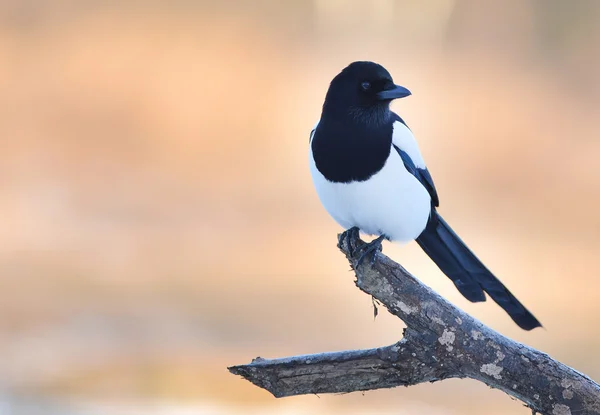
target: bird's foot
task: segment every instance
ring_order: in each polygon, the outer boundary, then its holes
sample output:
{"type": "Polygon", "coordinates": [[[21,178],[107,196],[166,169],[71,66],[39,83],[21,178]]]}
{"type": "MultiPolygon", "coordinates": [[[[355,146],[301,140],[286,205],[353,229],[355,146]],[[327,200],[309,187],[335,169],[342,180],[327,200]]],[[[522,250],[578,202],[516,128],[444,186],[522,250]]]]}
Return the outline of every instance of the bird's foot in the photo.
{"type": "Polygon", "coordinates": [[[359,227],[353,227],[348,229],[341,234],[339,238],[339,244],[342,248],[345,242],[348,248],[348,251],[352,257],[353,255],[354,257],[355,249],[352,245],[352,240],[358,239],[359,233],[359,227]]]}
{"type": "Polygon", "coordinates": [[[376,261],[376,251],[381,250],[382,246],[382,241],[387,237],[384,235],[382,235],[370,242],[365,244],[357,250],[360,251],[360,255],[356,262],[356,268],[359,267],[366,257],[372,253],[371,264],[372,266],[376,261]]]}

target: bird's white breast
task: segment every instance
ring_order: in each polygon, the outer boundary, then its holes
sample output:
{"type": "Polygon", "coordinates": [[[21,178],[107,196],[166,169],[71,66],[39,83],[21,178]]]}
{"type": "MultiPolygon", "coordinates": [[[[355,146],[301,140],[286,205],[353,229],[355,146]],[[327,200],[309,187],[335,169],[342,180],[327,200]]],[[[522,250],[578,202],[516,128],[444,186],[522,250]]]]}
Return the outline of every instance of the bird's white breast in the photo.
{"type": "Polygon", "coordinates": [[[311,149],[309,153],[311,175],[320,200],[328,212],[340,225],[346,229],[356,226],[367,234],[376,235],[384,234],[394,241],[407,242],[418,237],[425,227],[429,217],[431,199],[427,191],[417,179],[407,171],[402,160],[396,151],[392,148],[389,156],[383,168],[367,180],[361,182],[337,183],[328,181],[317,169],[311,149]]]}

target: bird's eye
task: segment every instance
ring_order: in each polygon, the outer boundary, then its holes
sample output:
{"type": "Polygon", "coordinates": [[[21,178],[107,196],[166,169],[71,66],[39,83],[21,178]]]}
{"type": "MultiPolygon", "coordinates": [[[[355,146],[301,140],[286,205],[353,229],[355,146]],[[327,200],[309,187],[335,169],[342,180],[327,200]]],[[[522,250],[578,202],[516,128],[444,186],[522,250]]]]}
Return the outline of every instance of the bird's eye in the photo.
{"type": "Polygon", "coordinates": [[[371,83],[367,81],[365,81],[361,83],[361,88],[365,91],[369,90],[371,87],[371,83]]]}

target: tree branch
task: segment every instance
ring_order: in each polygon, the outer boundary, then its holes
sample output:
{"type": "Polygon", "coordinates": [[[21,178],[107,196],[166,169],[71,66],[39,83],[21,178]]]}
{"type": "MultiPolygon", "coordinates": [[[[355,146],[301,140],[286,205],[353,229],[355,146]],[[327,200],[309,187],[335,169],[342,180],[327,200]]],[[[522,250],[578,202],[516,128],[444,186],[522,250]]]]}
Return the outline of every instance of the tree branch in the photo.
{"type": "Polygon", "coordinates": [[[375,349],[317,354],[270,360],[257,358],[251,364],[229,367],[230,372],[241,376],[278,397],[316,393],[335,393],[405,386],[451,378],[472,378],[498,389],[522,401],[535,412],[552,415],[585,414],[600,414],[600,386],[588,377],[536,350],[505,337],[484,325],[451,304],[416,279],[400,265],[378,252],[376,261],[372,266],[368,258],[357,268],[356,263],[358,255],[352,256],[364,242],[357,237],[352,238],[343,233],[339,238],[339,247],[356,271],[356,284],[361,290],[377,299],[391,312],[407,324],[402,340],[393,345],[375,349]]]}

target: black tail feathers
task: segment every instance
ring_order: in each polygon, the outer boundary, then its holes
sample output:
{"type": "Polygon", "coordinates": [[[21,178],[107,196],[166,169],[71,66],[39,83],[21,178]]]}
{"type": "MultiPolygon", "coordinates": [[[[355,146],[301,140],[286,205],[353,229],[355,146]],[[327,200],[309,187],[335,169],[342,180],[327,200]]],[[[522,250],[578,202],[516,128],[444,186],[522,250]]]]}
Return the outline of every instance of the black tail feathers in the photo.
{"type": "Polygon", "coordinates": [[[505,310],[517,325],[525,330],[530,330],[542,325],[485,266],[470,250],[437,212],[433,211],[427,227],[416,240],[423,250],[452,281],[464,297],[473,302],[486,301],[484,291],[499,305],[505,310]]]}

